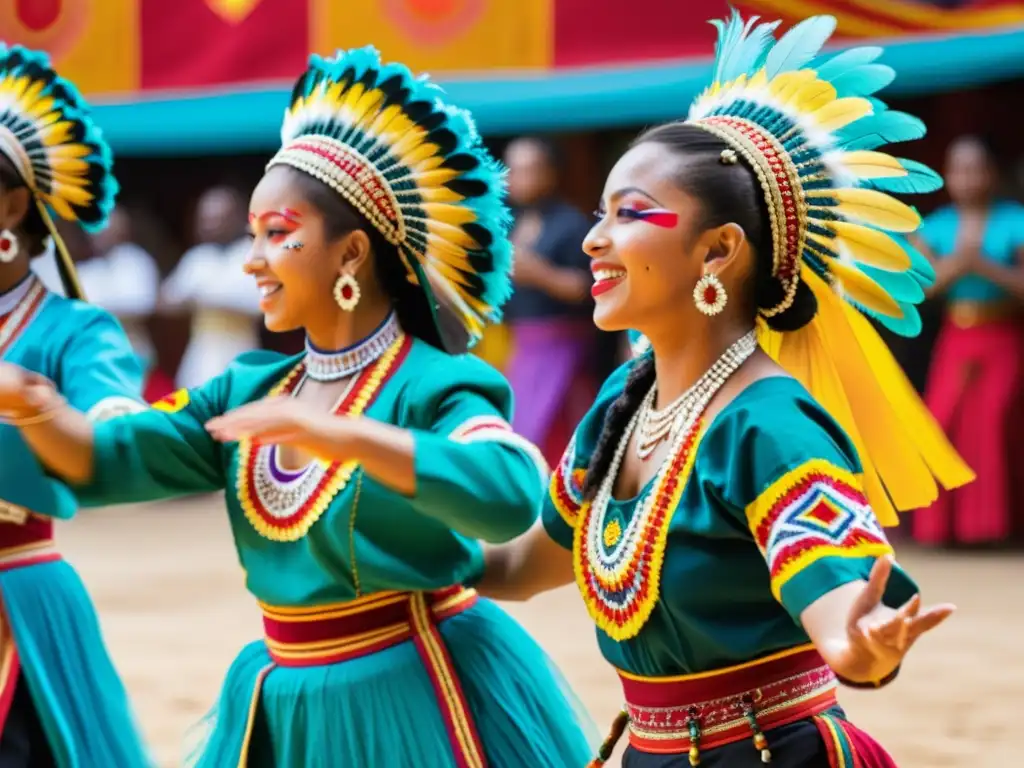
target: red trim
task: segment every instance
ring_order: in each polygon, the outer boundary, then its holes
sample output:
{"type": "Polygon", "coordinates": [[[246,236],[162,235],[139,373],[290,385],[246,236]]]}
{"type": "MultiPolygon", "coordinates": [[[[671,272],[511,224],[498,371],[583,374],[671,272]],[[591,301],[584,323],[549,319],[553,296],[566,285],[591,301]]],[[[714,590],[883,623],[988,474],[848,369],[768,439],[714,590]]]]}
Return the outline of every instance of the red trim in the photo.
{"type": "MultiPolygon", "coordinates": [[[[13,331],[4,344],[0,346],[0,358],[4,355],[18,339],[37,314],[48,293],[45,289],[39,290],[37,286],[33,286],[25,296],[30,296],[33,292],[37,292],[35,297],[22,320],[13,331]]],[[[0,332],[4,329],[10,317],[21,305],[20,301],[13,311],[0,318],[0,332]]]]}
{"type": "Polygon", "coordinates": [[[0,522],[0,551],[20,547],[52,541],[54,527],[52,518],[30,514],[24,523],[0,522]]]}
{"type": "MultiPolygon", "coordinates": [[[[260,444],[254,441],[250,448],[245,474],[245,480],[248,497],[258,515],[267,525],[280,530],[288,529],[302,521],[332,483],[344,464],[340,461],[332,463],[324,473],[319,484],[295,513],[285,518],[277,518],[269,514],[260,501],[256,488],[256,463],[259,457],[260,444]]],[[[402,366],[412,346],[412,335],[406,335],[398,352],[380,379],[372,388],[368,387],[374,377],[380,375],[381,361],[364,369],[344,399],[334,410],[335,415],[348,414],[360,398],[365,398],[361,413],[365,413],[397,370],[402,366]]],[[[279,392],[280,396],[289,396],[301,380],[304,366],[300,364],[292,372],[279,392]]]]}
{"type": "MultiPolygon", "coordinates": [[[[264,610],[263,622],[266,637],[273,645],[296,646],[311,643],[334,643],[319,654],[311,654],[299,660],[290,655],[283,655],[272,647],[268,647],[271,657],[281,666],[297,667],[330,664],[362,657],[412,639],[414,630],[409,618],[411,593],[396,592],[391,595],[386,593],[378,599],[366,599],[365,607],[360,607],[361,600],[350,605],[343,603],[311,608],[308,613],[297,612],[292,614],[267,606],[264,610]],[[387,630],[394,627],[395,633],[375,642],[355,643],[360,635],[387,630]]],[[[427,604],[436,622],[467,610],[477,603],[477,594],[460,586],[452,587],[426,593],[427,604]],[[444,605],[464,592],[465,599],[444,605]]]]}
{"type": "Polygon", "coordinates": [[[752,737],[752,731],[744,715],[745,700],[752,702],[758,725],[764,731],[819,714],[836,705],[835,676],[815,649],[806,649],[715,673],[668,679],[649,678],[639,679],[620,674],[630,720],[630,743],[638,751],[657,754],[685,753],[691,746],[688,729],[689,719],[695,716],[702,732],[699,749],[710,749],[752,737]]]}

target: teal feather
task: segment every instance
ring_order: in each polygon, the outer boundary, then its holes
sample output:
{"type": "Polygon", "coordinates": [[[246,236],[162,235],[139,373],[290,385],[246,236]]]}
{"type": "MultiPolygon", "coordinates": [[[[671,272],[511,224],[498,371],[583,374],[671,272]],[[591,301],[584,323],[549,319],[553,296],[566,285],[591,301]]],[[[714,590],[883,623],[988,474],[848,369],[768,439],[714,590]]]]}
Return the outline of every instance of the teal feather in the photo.
{"type": "MultiPolygon", "coordinates": [[[[895,71],[889,66],[878,64],[867,64],[848,71],[833,79],[831,83],[836,90],[837,97],[842,98],[856,96],[866,97],[881,90],[889,85],[895,78],[895,71]]],[[[875,112],[884,111],[875,104],[875,112]]]]}
{"type": "Polygon", "coordinates": [[[745,24],[739,13],[734,8],[728,21],[714,20],[710,23],[718,30],[718,40],[716,44],[713,82],[729,82],[740,76],[753,74],[763,65],[774,41],[773,34],[780,22],[757,24],[758,16],[751,17],[745,24]]]}
{"type": "Polygon", "coordinates": [[[920,334],[922,327],[920,315],[916,307],[909,304],[899,304],[904,316],[900,318],[892,318],[876,312],[847,297],[846,301],[867,317],[871,318],[892,332],[902,337],[913,338],[920,334]]]}
{"type": "Polygon", "coordinates": [[[907,171],[907,175],[900,177],[887,177],[863,180],[861,186],[890,193],[903,194],[924,194],[934,192],[942,188],[943,180],[939,174],[921,163],[903,158],[897,158],[907,171]]]}
{"type": "Polygon", "coordinates": [[[889,233],[891,237],[902,247],[910,260],[911,266],[907,272],[925,289],[931,286],[936,280],[936,274],[930,261],[916,248],[908,237],[897,233],[889,233]]]}
{"type": "Polygon", "coordinates": [[[848,151],[875,149],[886,144],[922,139],[926,132],[924,123],[917,118],[899,111],[886,110],[881,112],[866,116],[844,127],[836,133],[836,147],[848,151]]]}
{"type": "Polygon", "coordinates": [[[873,63],[881,56],[883,49],[879,47],[867,46],[845,50],[831,57],[814,67],[819,77],[825,80],[831,81],[851,70],[864,65],[873,63]]]}
{"type": "Polygon", "coordinates": [[[920,304],[925,298],[924,288],[918,280],[908,272],[889,271],[877,268],[870,265],[858,263],[857,268],[877,283],[895,300],[900,303],[920,304]]]}
{"type": "Polygon", "coordinates": [[[817,56],[836,28],[835,17],[824,15],[808,18],[791,28],[776,44],[768,54],[765,63],[766,74],[771,78],[781,73],[800,69],[817,56]]]}

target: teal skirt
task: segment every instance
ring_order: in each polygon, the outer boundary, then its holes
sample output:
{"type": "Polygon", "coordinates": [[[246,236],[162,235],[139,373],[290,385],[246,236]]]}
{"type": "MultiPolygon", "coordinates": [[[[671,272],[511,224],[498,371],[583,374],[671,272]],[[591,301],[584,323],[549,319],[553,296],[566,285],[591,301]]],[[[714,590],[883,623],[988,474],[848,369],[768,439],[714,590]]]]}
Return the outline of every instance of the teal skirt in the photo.
{"type": "MultiPolygon", "coordinates": [[[[416,766],[420,768],[455,768],[456,764],[434,688],[414,643],[410,640],[371,655],[330,665],[307,667],[275,667],[262,640],[246,645],[229,670],[218,704],[206,720],[206,732],[189,761],[200,768],[236,768],[247,743],[248,762],[239,768],[337,768],[341,766],[416,766]],[[256,686],[264,674],[251,733],[247,732],[256,686]]],[[[586,714],[546,654],[514,620],[492,602],[481,598],[474,607],[440,622],[438,628],[450,654],[490,768],[541,766],[545,768],[583,768],[591,757],[595,733],[586,714]]]]}
{"type": "Polygon", "coordinates": [[[155,764],[143,747],[124,687],[106,650],[95,609],[77,572],[63,560],[14,568],[0,573],[0,591],[18,654],[20,667],[57,764],[60,768],[138,768],[155,764]]]}

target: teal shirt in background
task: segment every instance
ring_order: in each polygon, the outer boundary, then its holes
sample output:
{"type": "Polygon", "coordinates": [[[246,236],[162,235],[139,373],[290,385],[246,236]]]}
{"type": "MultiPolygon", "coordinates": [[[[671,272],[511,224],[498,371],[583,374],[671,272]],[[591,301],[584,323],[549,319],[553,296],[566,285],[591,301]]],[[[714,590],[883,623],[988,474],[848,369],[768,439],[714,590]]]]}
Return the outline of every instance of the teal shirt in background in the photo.
{"type": "MultiPolygon", "coordinates": [[[[892,551],[860,488],[860,466],[855,449],[844,432],[797,381],[780,376],[755,382],[729,403],[703,431],[679,502],[669,519],[658,598],[648,619],[634,636],[616,640],[598,626],[598,643],[605,658],[618,669],[637,675],[655,677],[700,673],[742,663],[810,642],[799,618],[803,610],[828,591],[854,580],[866,579],[876,558],[892,551]]],[[[614,373],[579,426],[553,481],[542,519],[551,538],[570,550],[582,521],[581,481],[598,439],[607,410],[621,392],[633,360],[614,373]]],[[[606,523],[626,530],[643,496],[653,488],[654,480],[634,499],[612,502],[606,523]]],[[[898,568],[891,577],[886,603],[900,604],[917,592],[914,583],[898,568]]],[[[574,554],[578,575],[589,567],[574,554]]]]}
{"type": "MultiPolygon", "coordinates": [[[[1007,267],[1013,266],[1017,261],[1017,252],[1024,244],[1024,206],[1014,201],[995,201],[990,210],[981,247],[982,256],[992,262],[1007,267]]],[[[960,218],[955,206],[947,205],[938,209],[925,218],[917,234],[938,259],[945,258],[952,254],[956,246],[960,218]]],[[[959,301],[994,302],[1009,298],[1002,288],[981,276],[972,274],[961,278],[948,288],[947,295],[950,300],[959,301]]]]}

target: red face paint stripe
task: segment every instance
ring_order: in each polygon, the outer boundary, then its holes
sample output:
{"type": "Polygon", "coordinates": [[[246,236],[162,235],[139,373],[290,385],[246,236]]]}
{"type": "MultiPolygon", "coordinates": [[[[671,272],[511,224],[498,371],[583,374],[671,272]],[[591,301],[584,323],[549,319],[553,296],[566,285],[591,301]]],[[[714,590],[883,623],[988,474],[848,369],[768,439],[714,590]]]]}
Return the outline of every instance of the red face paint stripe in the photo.
{"type": "Polygon", "coordinates": [[[678,223],[678,215],[674,212],[662,209],[648,209],[646,210],[638,210],[636,213],[639,218],[648,223],[665,228],[674,228],[678,223]]]}

